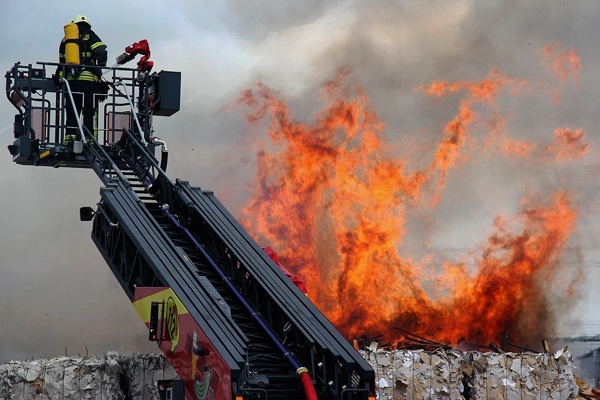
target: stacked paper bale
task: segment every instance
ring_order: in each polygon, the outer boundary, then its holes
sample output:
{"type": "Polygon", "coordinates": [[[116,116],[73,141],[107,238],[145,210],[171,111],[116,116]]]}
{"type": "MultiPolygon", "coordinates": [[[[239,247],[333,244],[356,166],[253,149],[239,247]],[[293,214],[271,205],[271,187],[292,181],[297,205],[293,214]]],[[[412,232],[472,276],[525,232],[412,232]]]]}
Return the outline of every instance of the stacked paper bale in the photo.
{"type": "MultiPolygon", "coordinates": [[[[434,400],[474,399],[479,400],[537,400],[541,399],[560,400],[573,399],[577,397],[579,389],[573,375],[573,359],[568,351],[562,350],[554,354],[520,353],[495,354],[442,349],[435,351],[411,350],[389,350],[378,348],[375,343],[361,353],[376,371],[376,387],[378,400],[434,400]]],[[[110,351],[103,357],[61,357],[52,359],[26,362],[12,362],[0,366],[0,399],[36,399],[45,400],[62,398],[117,400],[127,399],[140,400],[159,400],[156,382],[165,379],[177,379],[175,372],[162,354],[122,356],[110,351]]]]}
{"type": "Polygon", "coordinates": [[[567,351],[561,350],[554,354],[524,353],[508,353],[504,354],[471,352],[465,354],[471,368],[467,373],[472,399],[538,400],[537,399],[559,400],[577,397],[579,391],[573,372],[573,362],[572,355],[567,351]]]}
{"type": "Polygon", "coordinates": [[[0,399],[34,399],[46,400],[64,398],[118,400],[128,399],[139,400],[159,400],[156,382],[163,379],[172,379],[177,376],[163,354],[123,356],[110,351],[105,356],[95,357],[60,357],[49,360],[29,361],[31,362],[15,361],[0,366],[0,399]]]}
{"type": "Polygon", "coordinates": [[[448,399],[505,400],[574,399],[578,394],[578,388],[573,375],[573,362],[571,354],[566,349],[553,354],[519,353],[499,354],[495,353],[463,352],[456,350],[440,350],[429,352],[418,350],[399,350],[389,351],[373,345],[362,353],[365,358],[375,369],[378,400],[448,399]]]}
{"type": "Polygon", "coordinates": [[[179,379],[175,371],[167,359],[161,354],[156,354],[138,355],[122,359],[122,366],[124,373],[127,377],[129,398],[134,400],[159,399],[157,383],[160,380],[168,380],[179,379]]]}
{"type": "Polygon", "coordinates": [[[116,357],[116,353],[110,353],[101,358],[75,357],[61,357],[48,360],[33,361],[29,362],[13,361],[0,367],[0,392],[5,399],[28,399],[32,398],[41,399],[73,398],[94,399],[99,398],[111,400],[125,399],[120,387],[119,379],[121,372],[121,367],[116,357]]]}
{"type": "Polygon", "coordinates": [[[376,371],[377,379],[377,391],[379,400],[398,399],[461,399],[464,391],[463,379],[463,364],[464,360],[462,352],[441,350],[432,352],[428,352],[421,350],[402,350],[388,351],[381,349],[374,351],[372,346],[370,351],[362,354],[376,371]]]}

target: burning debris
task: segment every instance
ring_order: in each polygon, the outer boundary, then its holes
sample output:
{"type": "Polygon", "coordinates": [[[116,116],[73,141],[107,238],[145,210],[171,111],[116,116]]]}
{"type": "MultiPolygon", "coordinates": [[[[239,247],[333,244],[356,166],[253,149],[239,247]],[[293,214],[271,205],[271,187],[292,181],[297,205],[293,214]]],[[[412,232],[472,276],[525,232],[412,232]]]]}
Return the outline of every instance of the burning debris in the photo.
{"type": "MultiPolygon", "coordinates": [[[[564,164],[599,161],[583,129],[562,126],[546,127],[545,136],[524,134],[510,125],[507,118],[522,110],[502,109],[515,100],[542,98],[557,104],[560,90],[570,83],[578,84],[581,65],[576,49],[564,50],[559,41],[543,48],[546,75],[535,83],[493,70],[481,80],[449,82],[437,81],[416,88],[437,103],[450,101],[456,108],[439,132],[426,134],[434,141],[419,143],[419,135],[392,144],[384,132],[384,123],[374,111],[360,85],[350,82],[350,71],[342,71],[322,86],[323,108],[312,125],[298,122],[280,94],[261,84],[242,93],[239,99],[255,135],[265,134],[244,143],[260,143],[256,149],[257,167],[253,192],[243,211],[242,222],[257,240],[280,249],[279,260],[306,282],[309,297],[355,345],[378,371],[379,399],[431,398],[468,399],[574,399],[580,392],[574,376],[572,355],[566,350],[552,354],[545,342],[542,352],[514,343],[539,343],[542,338],[555,336],[557,318],[569,305],[582,273],[563,270],[563,254],[577,228],[579,213],[578,195],[561,183],[538,185],[519,179],[527,173],[515,173],[509,181],[528,189],[519,191],[510,213],[498,212],[490,217],[491,226],[475,249],[465,249],[466,255],[452,260],[430,246],[411,245],[425,254],[415,257],[405,242],[414,227],[420,240],[429,242],[435,221],[430,220],[450,192],[453,174],[461,175],[462,166],[492,171],[501,163],[520,164],[520,171],[534,171],[532,181],[555,182],[554,176],[544,180],[544,170],[560,170],[564,164]],[[388,342],[373,347],[373,342],[388,342]]],[[[484,202],[495,203],[486,193],[471,191],[484,202]]]]}
{"type": "MultiPolygon", "coordinates": [[[[266,134],[246,143],[258,143],[255,185],[240,219],[257,241],[279,248],[282,263],[306,282],[310,298],[348,339],[377,332],[398,344],[407,337],[393,327],[401,325],[418,335],[430,337],[437,343],[456,345],[461,341],[488,343],[501,340],[500,333],[509,330],[515,342],[535,342],[553,335],[560,305],[569,306],[574,286],[583,278],[579,272],[565,274],[561,257],[578,225],[579,211],[578,197],[559,183],[537,187],[515,175],[510,181],[528,188],[515,196],[513,216],[498,212],[490,216],[491,228],[481,235],[484,240],[453,261],[430,246],[412,244],[425,255],[414,256],[406,243],[411,226],[424,243],[429,241],[435,221],[428,221],[452,189],[448,184],[464,165],[481,170],[493,158],[499,163],[522,163],[521,171],[558,171],[563,163],[576,163],[594,154],[583,130],[559,126],[546,132],[546,139],[524,136],[518,128],[511,132],[507,120],[516,110],[502,110],[516,98],[532,100],[538,95],[545,103],[570,81],[577,82],[580,66],[576,50],[563,50],[559,42],[545,48],[546,78],[533,83],[493,70],[481,80],[450,82],[437,81],[417,88],[436,102],[450,101],[457,109],[439,132],[427,133],[434,141],[419,144],[420,134],[403,140],[402,145],[389,142],[384,132],[384,123],[372,109],[362,87],[350,81],[350,71],[342,71],[323,86],[324,107],[312,124],[297,122],[281,95],[261,84],[242,93],[238,102],[257,131],[266,134]],[[553,290],[552,283],[560,280],[563,290],[553,290]]],[[[494,203],[494,199],[473,190],[484,202],[494,203]]],[[[554,177],[537,181],[557,181],[554,177]]],[[[498,167],[490,164],[490,172],[498,167]]]]}

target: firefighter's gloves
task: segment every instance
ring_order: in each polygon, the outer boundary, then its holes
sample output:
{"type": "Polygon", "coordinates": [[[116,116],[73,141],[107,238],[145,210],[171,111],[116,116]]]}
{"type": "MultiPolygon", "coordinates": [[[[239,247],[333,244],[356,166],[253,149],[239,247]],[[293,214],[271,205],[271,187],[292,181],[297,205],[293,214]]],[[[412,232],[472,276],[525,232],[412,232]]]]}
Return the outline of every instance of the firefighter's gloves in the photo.
{"type": "Polygon", "coordinates": [[[97,82],[96,93],[98,94],[96,95],[99,102],[103,102],[107,97],[110,87],[110,85],[105,81],[101,80],[97,82]]]}
{"type": "Polygon", "coordinates": [[[56,88],[59,88],[61,85],[60,80],[59,73],[56,73],[52,75],[52,79],[54,83],[56,88]]]}

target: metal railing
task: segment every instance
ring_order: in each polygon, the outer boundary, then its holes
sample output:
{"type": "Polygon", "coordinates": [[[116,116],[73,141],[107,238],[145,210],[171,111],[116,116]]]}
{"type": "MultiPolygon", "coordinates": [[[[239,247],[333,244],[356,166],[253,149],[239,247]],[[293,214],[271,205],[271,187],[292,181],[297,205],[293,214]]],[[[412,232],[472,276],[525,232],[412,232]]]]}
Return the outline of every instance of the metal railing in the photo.
{"type": "MultiPolygon", "coordinates": [[[[6,74],[6,93],[9,100],[18,111],[15,121],[15,137],[26,135],[30,139],[36,142],[41,150],[65,144],[67,107],[67,102],[73,102],[73,95],[80,93],[71,91],[68,79],[55,79],[60,71],[65,71],[68,66],[64,64],[44,62],[38,62],[35,66],[16,63],[6,74]]],[[[147,100],[147,93],[149,89],[149,74],[134,69],[106,67],[102,68],[103,72],[102,80],[108,84],[109,90],[105,95],[98,93],[94,94],[95,116],[94,131],[85,136],[93,135],[101,145],[110,145],[119,141],[122,137],[124,130],[133,130],[141,133],[142,143],[152,132],[151,119],[151,110],[147,100]]],[[[79,117],[76,129],[83,133],[81,121],[79,117]]]]}

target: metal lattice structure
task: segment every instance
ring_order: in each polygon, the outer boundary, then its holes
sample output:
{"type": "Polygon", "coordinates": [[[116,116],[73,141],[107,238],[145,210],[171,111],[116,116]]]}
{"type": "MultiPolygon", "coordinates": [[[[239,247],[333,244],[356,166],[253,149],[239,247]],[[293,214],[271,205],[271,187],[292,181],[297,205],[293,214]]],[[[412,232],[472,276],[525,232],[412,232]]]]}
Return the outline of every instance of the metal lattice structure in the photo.
{"type": "MultiPolygon", "coordinates": [[[[297,375],[307,372],[318,399],[340,399],[365,400],[374,398],[374,370],[300,290],[293,284],[212,193],[181,180],[172,181],[166,174],[167,147],[165,142],[153,136],[152,119],[154,115],[170,115],[177,111],[179,91],[177,73],[162,71],[158,73],[122,68],[106,68],[104,76],[110,88],[107,98],[98,104],[97,124],[93,132],[81,127],[82,142],[80,151],[64,144],[66,104],[70,99],[68,82],[55,82],[47,72],[51,68],[65,68],[61,64],[41,63],[38,68],[16,64],[6,75],[8,100],[19,110],[15,120],[15,142],[9,148],[14,162],[25,165],[91,168],[103,182],[96,210],[82,208],[82,220],[93,220],[92,239],[134,306],[141,290],[168,288],[177,300],[173,307],[184,311],[173,326],[163,314],[158,337],[159,345],[185,382],[186,398],[195,398],[212,391],[218,398],[271,399],[300,399],[308,396],[297,375]],[[160,162],[154,155],[158,147],[162,149],[160,162]]],[[[155,307],[166,307],[154,300],[155,307]]]]}

